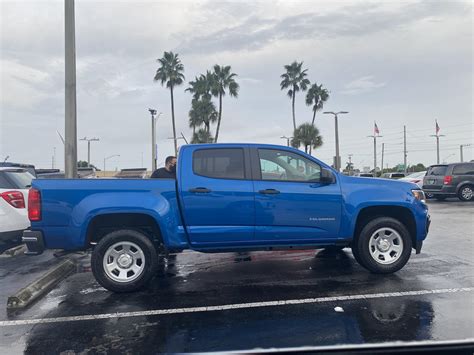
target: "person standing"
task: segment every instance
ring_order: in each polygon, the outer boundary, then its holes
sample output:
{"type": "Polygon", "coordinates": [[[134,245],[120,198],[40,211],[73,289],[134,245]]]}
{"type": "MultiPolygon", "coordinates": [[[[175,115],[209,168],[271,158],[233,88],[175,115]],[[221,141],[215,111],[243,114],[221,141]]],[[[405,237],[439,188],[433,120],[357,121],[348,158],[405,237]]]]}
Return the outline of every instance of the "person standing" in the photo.
{"type": "Polygon", "coordinates": [[[154,171],[151,176],[150,178],[172,179],[176,179],[176,164],[177,160],[175,156],[168,156],[165,160],[165,167],[160,168],[154,171]]]}

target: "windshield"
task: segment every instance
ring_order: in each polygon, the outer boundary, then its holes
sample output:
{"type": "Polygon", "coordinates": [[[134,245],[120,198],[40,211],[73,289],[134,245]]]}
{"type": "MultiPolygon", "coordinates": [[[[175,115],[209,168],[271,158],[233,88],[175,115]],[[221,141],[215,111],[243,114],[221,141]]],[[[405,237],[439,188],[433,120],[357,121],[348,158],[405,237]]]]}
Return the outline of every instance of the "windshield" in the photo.
{"type": "Polygon", "coordinates": [[[447,166],[448,165],[441,165],[439,166],[431,166],[428,170],[426,175],[439,176],[443,176],[446,174],[447,166]]]}

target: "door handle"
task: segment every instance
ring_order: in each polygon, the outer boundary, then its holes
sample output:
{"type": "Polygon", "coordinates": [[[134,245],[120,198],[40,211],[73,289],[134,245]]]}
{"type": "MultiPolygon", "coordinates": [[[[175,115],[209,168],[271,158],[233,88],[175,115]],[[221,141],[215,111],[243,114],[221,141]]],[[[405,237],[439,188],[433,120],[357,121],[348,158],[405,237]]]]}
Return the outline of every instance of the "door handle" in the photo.
{"type": "Polygon", "coordinates": [[[265,189],[263,190],[259,190],[259,193],[262,194],[279,194],[280,192],[279,190],[273,189],[265,189]]]}
{"type": "Polygon", "coordinates": [[[209,193],[212,191],[208,189],[203,187],[196,187],[198,188],[193,188],[189,189],[189,192],[194,193],[209,193]]]}

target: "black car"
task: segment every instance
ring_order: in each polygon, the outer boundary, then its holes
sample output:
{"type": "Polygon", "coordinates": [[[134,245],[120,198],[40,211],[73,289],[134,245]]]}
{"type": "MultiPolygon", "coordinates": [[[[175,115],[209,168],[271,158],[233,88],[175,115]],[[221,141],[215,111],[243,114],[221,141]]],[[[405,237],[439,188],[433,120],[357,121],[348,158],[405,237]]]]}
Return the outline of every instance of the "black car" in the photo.
{"type": "Polygon", "coordinates": [[[426,194],[431,195],[438,200],[442,200],[448,197],[457,197],[462,201],[470,201],[474,200],[474,163],[470,162],[468,163],[462,163],[435,165],[429,167],[427,172],[423,180],[423,189],[426,194]]]}

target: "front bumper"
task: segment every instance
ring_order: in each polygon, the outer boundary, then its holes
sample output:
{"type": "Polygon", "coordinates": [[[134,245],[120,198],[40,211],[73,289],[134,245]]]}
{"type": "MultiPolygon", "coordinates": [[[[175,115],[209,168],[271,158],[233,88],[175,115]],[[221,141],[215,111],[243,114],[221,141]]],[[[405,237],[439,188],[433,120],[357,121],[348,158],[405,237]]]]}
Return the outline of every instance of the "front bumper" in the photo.
{"type": "Polygon", "coordinates": [[[22,238],[22,242],[26,244],[28,250],[24,253],[27,255],[38,255],[42,254],[45,248],[43,235],[42,232],[38,231],[24,230],[22,238]]]}

